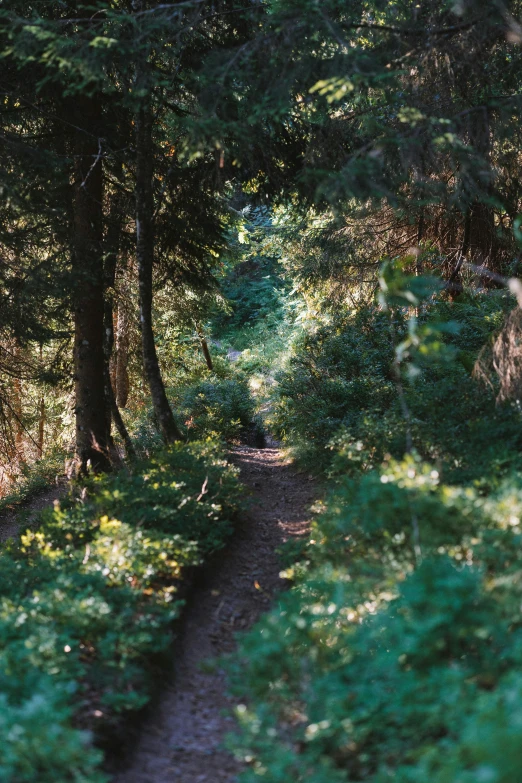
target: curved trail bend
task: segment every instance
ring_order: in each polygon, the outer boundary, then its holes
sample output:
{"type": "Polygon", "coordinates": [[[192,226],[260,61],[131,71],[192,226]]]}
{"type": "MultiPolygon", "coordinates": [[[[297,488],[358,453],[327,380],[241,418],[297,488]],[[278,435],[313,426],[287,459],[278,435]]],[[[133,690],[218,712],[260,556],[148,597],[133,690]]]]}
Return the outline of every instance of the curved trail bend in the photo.
{"type": "Polygon", "coordinates": [[[194,592],[185,610],[185,620],[175,646],[174,678],[167,682],[158,706],[143,729],[136,748],[128,762],[128,766],[114,777],[114,783],[233,783],[239,770],[237,763],[222,747],[223,738],[234,726],[230,712],[233,705],[227,697],[225,676],[218,670],[206,671],[203,663],[234,649],[236,633],[251,626],[260,615],[270,607],[274,594],[284,586],[279,576],[281,565],[275,550],[284,540],[305,534],[308,527],[308,508],[313,500],[313,486],[307,476],[298,475],[277,449],[271,448],[260,450],[244,446],[234,450],[233,460],[240,467],[242,483],[251,491],[252,503],[242,516],[233,540],[217,562],[206,573],[204,582],[194,592]]]}

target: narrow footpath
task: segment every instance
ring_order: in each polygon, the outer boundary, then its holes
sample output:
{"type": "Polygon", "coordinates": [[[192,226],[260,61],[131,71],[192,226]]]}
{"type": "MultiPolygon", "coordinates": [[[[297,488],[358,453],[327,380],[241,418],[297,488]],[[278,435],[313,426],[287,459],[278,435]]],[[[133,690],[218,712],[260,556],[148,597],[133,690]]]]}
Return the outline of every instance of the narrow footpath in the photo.
{"type": "Polygon", "coordinates": [[[67,490],[67,483],[65,478],[60,478],[55,486],[37,493],[36,495],[29,500],[22,503],[19,508],[12,511],[4,512],[0,514],[0,544],[5,543],[8,539],[17,537],[19,533],[32,526],[38,518],[38,514],[46,508],[53,505],[53,503],[63,497],[67,490]]]}
{"type": "Polygon", "coordinates": [[[314,487],[308,476],[297,473],[276,448],[258,449],[244,446],[236,449],[232,458],[241,470],[241,480],[251,496],[250,506],[242,516],[236,535],[226,551],[207,572],[203,583],[194,592],[185,610],[185,620],[175,644],[174,676],[166,685],[159,703],[143,729],[137,746],[124,769],[115,776],[114,783],[232,783],[239,771],[238,763],[222,747],[223,739],[235,726],[230,714],[233,706],[226,694],[226,681],[223,672],[204,665],[221,654],[234,650],[236,632],[249,628],[263,612],[270,608],[275,595],[284,585],[279,575],[281,567],[276,550],[285,539],[306,535],[309,519],[309,507],[314,499],[314,487]]]}

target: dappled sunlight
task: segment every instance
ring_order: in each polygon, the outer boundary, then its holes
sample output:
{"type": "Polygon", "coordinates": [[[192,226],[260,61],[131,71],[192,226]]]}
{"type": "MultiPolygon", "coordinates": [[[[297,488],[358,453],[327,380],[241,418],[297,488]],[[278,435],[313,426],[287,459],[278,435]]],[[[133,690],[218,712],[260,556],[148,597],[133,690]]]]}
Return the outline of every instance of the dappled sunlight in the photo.
{"type": "Polygon", "coordinates": [[[522,59],[522,0],[363,0],[261,0],[0,1],[0,670],[0,783],[520,783],[522,779],[522,365],[522,59]]]}

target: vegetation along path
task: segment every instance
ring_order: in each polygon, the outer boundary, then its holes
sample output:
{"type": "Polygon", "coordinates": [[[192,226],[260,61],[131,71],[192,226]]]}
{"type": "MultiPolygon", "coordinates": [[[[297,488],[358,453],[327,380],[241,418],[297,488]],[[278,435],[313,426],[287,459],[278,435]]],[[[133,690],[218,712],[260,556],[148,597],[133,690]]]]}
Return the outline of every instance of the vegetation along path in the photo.
{"type": "Polygon", "coordinates": [[[235,760],[223,748],[224,737],[233,728],[232,705],[227,695],[227,684],[223,672],[204,665],[221,654],[233,650],[236,633],[251,626],[262,612],[268,609],[275,594],[284,586],[280,576],[281,566],[276,549],[283,541],[306,533],[308,526],[308,509],[313,499],[313,485],[307,476],[297,473],[276,448],[256,449],[245,446],[235,449],[234,460],[240,468],[243,483],[251,491],[252,501],[240,521],[236,535],[227,550],[206,573],[204,581],[195,591],[186,609],[186,620],[176,645],[176,662],[173,681],[168,684],[150,723],[146,726],[126,769],[116,776],[114,783],[223,783],[234,780],[239,768],[235,760]]]}
{"type": "Polygon", "coordinates": [[[37,493],[27,501],[21,503],[20,506],[10,511],[5,511],[0,514],[0,543],[4,543],[10,539],[15,537],[33,524],[38,517],[39,512],[51,505],[62,497],[66,490],[66,482],[63,477],[62,479],[57,479],[56,485],[43,491],[37,493]]]}

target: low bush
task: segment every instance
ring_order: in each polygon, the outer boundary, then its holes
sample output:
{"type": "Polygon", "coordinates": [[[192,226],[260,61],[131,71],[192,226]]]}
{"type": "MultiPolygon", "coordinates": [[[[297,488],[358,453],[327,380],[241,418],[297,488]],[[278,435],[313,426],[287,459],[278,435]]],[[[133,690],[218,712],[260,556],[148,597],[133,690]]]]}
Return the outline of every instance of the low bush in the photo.
{"type": "Polygon", "coordinates": [[[357,781],[415,783],[470,783],[477,780],[510,783],[521,778],[517,700],[520,693],[519,669],[522,662],[522,628],[519,550],[522,542],[522,477],[514,475],[487,495],[477,487],[442,484],[437,469],[414,456],[355,477],[341,478],[312,529],[312,536],[299,564],[286,573],[295,585],[243,640],[239,655],[231,665],[234,687],[249,704],[238,709],[243,733],[233,742],[237,753],[250,765],[241,779],[322,783],[357,781]]]}
{"type": "MultiPolygon", "coordinates": [[[[333,471],[341,474],[354,468],[353,457],[363,468],[378,467],[388,454],[399,460],[405,451],[406,423],[396,386],[392,366],[394,354],[389,315],[376,307],[369,307],[352,314],[338,314],[320,327],[305,332],[297,342],[286,370],[279,375],[270,422],[278,435],[311,469],[331,469],[333,460],[342,452],[349,455],[349,460],[338,459],[333,471]]],[[[452,319],[455,332],[444,335],[448,358],[429,359],[419,351],[420,372],[412,382],[404,383],[404,397],[410,412],[410,427],[414,446],[424,459],[444,466],[446,479],[451,471],[452,481],[466,481],[487,475],[493,480],[501,479],[513,468],[522,469],[520,413],[514,406],[495,407],[495,389],[480,386],[472,376],[473,366],[481,347],[502,321],[506,301],[500,298],[476,297],[452,307],[442,302],[432,308],[431,319],[435,322],[452,319]]],[[[403,316],[397,312],[394,325],[396,341],[400,341],[407,331],[403,316]]]]}
{"type": "Polygon", "coordinates": [[[241,780],[302,781],[308,783],[424,783],[427,779],[436,783],[514,783],[522,778],[522,759],[517,741],[522,639],[520,548],[522,541],[522,479],[520,405],[496,405],[495,380],[486,388],[472,376],[479,350],[495,334],[512,302],[500,293],[495,296],[463,294],[457,302],[430,302],[429,320],[419,305],[419,323],[408,330],[406,308],[361,307],[357,313],[327,313],[304,329],[283,372],[279,373],[270,420],[280,438],[310,467],[326,470],[334,487],[313,527],[309,544],[299,546],[299,560],[285,571],[293,587],[279,599],[278,606],[242,639],[239,652],[229,663],[234,693],[246,702],[237,709],[242,731],[230,743],[247,766],[241,780]],[[402,382],[399,390],[394,364],[395,348],[402,352],[402,382]],[[416,451],[405,458],[408,429],[416,451]],[[413,343],[423,328],[428,340],[413,343]],[[411,353],[403,347],[412,338],[411,353]]]}
{"type": "Polygon", "coordinates": [[[2,741],[0,752],[0,780],[12,783],[86,783],[107,783],[109,778],[100,771],[102,753],[93,748],[88,733],[73,728],[71,724],[71,709],[67,704],[72,694],[61,691],[54,686],[44,681],[34,684],[33,693],[17,705],[13,705],[4,695],[0,696],[0,734],[2,741]]]}
{"type": "MultiPolygon", "coordinates": [[[[221,359],[216,362],[215,372],[200,369],[192,375],[187,377],[175,387],[169,387],[167,391],[180,429],[187,442],[211,438],[230,442],[240,440],[244,435],[260,426],[256,412],[256,404],[253,398],[245,375],[227,361],[221,359]]],[[[161,446],[161,437],[157,428],[152,408],[141,411],[131,427],[132,433],[140,453],[151,455],[161,446]]]]}
{"type": "Polygon", "coordinates": [[[0,554],[0,699],[4,703],[0,723],[0,769],[4,783],[96,783],[106,779],[99,771],[100,754],[93,748],[90,736],[118,725],[124,714],[141,709],[153,692],[153,677],[161,657],[170,646],[172,621],[179,616],[181,604],[177,594],[188,568],[200,564],[205,556],[223,546],[231,531],[239,495],[235,470],[228,465],[217,447],[208,442],[169,448],[125,471],[90,481],[85,496],[44,513],[40,527],[27,532],[0,554]]]}
{"type": "Polygon", "coordinates": [[[270,319],[274,324],[283,317],[285,306],[285,297],[292,286],[285,280],[280,262],[275,258],[255,254],[251,257],[230,267],[222,282],[222,292],[226,299],[229,311],[216,313],[213,323],[214,330],[225,340],[232,340],[235,347],[242,351],[250,345],[257,326],[270,319]]]}
{"type": "Polygon", "coordinates": [[[249,389],[248,383],[240,378],[211,378],[188,387],[184,392],[181,398],[181,411],[183,412],[184,424],[188,431],[188,436],[200,437],[204,434],[211,433],[229,441],[241,438],[244,433],[255,426],[255,404],[249,389]]]}
{"type": "Polygon", "coordinates": [[[387,318],[384,313],[361,311],[356,315],[340,316],[332,321],[304,332],[296,342],[286,369],[277,376],[278,385],[274,397],[274,409],[269,422],[278,436],[295,449],[300,458],[312,464],[324,466],[328,456],[326,450],[329,441],[343,426],[356,434],[366,418],[390,408],[394,400],[394,388],[390,367],[393,355],[387,318]]]}

